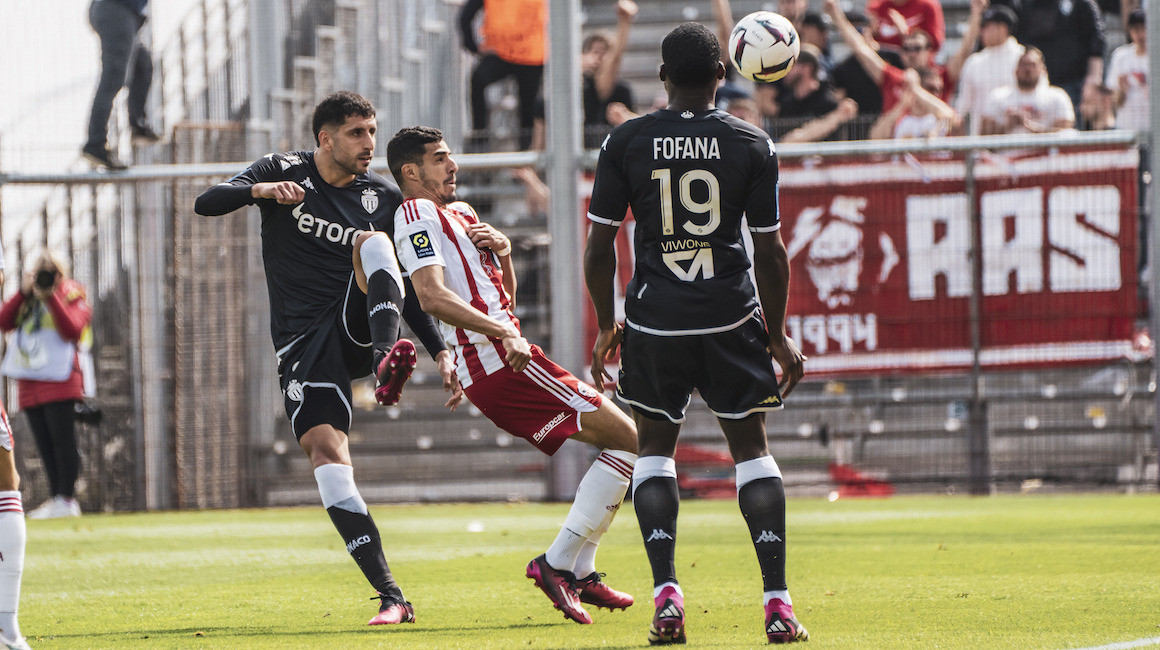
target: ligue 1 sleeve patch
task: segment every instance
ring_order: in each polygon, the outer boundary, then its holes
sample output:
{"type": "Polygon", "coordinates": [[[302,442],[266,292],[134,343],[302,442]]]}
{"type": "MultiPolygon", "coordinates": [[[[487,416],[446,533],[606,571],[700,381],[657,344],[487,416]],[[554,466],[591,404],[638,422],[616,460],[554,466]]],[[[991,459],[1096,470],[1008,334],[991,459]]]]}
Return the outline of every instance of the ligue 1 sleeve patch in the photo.
{"type": "Polygon", "coordinates": [[[421,259],[434,256],[435,254],[430,237],[426,231],[419,231],[410,235],[409,238],[415,252],[417,258],[421,259]]]}

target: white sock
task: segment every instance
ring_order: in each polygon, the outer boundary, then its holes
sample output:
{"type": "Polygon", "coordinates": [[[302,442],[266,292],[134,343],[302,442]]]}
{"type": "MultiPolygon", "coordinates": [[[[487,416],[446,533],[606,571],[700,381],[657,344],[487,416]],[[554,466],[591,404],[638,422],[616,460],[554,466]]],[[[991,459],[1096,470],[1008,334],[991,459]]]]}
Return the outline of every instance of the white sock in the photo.
{"type": "Polygon", "coordinates": [[[792,607],[792,602],[788,590],[780,590],[778,591],[772,591],[764,592],[763,601],[763,606],[767,605],[773,599],[778,599],[792,607]]]}
{"type": "Polygon", "coordinates": [[[739,493],[743,486],[755,480],[766,478],[781,478],[782,475],[778,466],[772,456],[762,456],[736,464],[736,485],[739,493]]]}
{"type": "Polygon", "coordinates": [[[367,239],[360,248],[360,258],[365,276],[369,279],[372,274],[379,270],[386,270],[399,287],[401,296],[405,297],[405,289],[398,263],[394,246],[390,237],[384,234],[373,236],[367,239]]]}
{"type": "MultiPolygon", "coordinates": [[[[601,523],[580,549],[573,570],[578,578],[582,578],[596,572],[595,559],[600,540],[609,528],[619,509],[619,505],[615,508],[607,508],[603,519],[601,523]]],[[[624,487],[620,497],[621,503],[625,494],[638,456],[630,452],[619,450],[604,450],[597,459],[595,463],[604,463],[613,469],[617,469],[619,474],[624,477],[623,481],[624,487]]]]}
{"type": "Polygon", "coordinates": [[[663,589],[667,587],[672,587],[676,592],[679,595],[683,598],[683,592],[680,586],[675,582],[666,582],[654,588],[654,600],[658,597],[663,589]]]}
{"type": "Polygon", "coordinates": [[[646,456],[638,459],[634,467],[632,478],[633,494],[639,485],[650,478],[663,477],[676,478],[675,465],[675,459],[664,456],[646,456]]]}
{"type": "Polygon", "coordinates": [[[582,571],[579,577],[587,576],[595,570],[595,548],[601,536],[608,528],[626,494],[637,455],[625,451],[603,450],[580,482],[573,504],[557,537],[546,553],[548,564],[557,570],[582,571]],[[578,566],[578,560],[589,541],[592,546],[584,564],[578,566]]]}
{"type": "Polygon", "coordinates": [[[0,491],[0,639],[14,641],[21,638],[17,615],[26,541],[26,526],[20,491],[0,491]]]}
{"type": "Polygon", "coordinates": [[[335,463],[320,465],[314,471],[324,508],[336,507],[361,514],[368,514],[368,508],[358,491],[353,478],[353,466],[335,463]]]}

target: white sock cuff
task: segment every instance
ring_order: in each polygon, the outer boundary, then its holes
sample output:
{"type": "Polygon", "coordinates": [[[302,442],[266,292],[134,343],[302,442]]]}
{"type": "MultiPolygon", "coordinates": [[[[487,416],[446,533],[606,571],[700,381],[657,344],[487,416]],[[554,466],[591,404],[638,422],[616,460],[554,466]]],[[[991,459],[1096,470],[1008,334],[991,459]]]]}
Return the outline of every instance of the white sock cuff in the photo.
{"type": "Polygon", "coordinates": [[[315,468],[314,472],[324,508],[328,508],[336,506],[349,511],[364,514],[368,513],[367,507],[356,487],[353,476],[353,466],[336,463],[329,463],[315,468]]]}
{"type": "Polygon", "coordinates": [[[736,464],[736,484],[738,492],[745,485],[755,480],[766,478],[781,478],[782,474],[776,462],[772,456],[762,456],[736,464]]]}
{"type": "Polygon", "coordinates": [[[781,590],[779,591],[768,591],[763,593],[763,606],[768,605],[770,601],[776,598],[780,600],[791,607],[792,607],[792,600],[790,597],[788,590],[781,590]]]}
{"type": "Polygon", "coordinates": [[[379,270],[387,270],[398,286],[401,294],[405,296],[405,290],[397,260],[395,249],[390,237],[385,234],[374,234],[365,240],[360,248],[360,257],[364,274],[369,279],[372,274],[379,270]]]}
{"type": "Polygon", "coordinates": [[[658,597],[663,589],[667,587],[672,587],[683,599],[683,592],[679,584],[675,582],[666,582],[658,586],[654,587],[654,599],[658,597]]]}
{"type": "Polygon", "coordinates": [[[632,479],[635,465],[638,459],[637,455],[630,452],[619,450],[604,449],[597,458],[597,462],[603,469],[620,477],[626,482],[632,479]]]}
{"type": "Polygon", "coordinates": [[[7,512],[23,515],[23,507],[21,493],[17,490],[11,491],[0,491],[0,514],[7,512]]]}
{"type": "Polygon", "coordinates": [[[632,479],[632,489],[633,495],[639,485],[650,478],[661,477],[676,478],[675,459],[665,456],[644,456],[637,459],[634,467],[632,479]]]}

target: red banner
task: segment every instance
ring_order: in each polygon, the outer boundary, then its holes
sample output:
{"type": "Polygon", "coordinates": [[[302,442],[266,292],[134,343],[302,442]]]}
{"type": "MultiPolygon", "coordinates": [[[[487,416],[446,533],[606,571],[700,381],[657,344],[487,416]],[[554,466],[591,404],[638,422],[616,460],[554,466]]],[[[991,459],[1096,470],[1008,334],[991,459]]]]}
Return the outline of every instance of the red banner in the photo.
{"type": "Polygon", "coordinates": [[[971,250],[972,237],[977,237],[980,253],[982,366],[1051,365],[1118,358],[1130,354],[1133,328],[1140,311],[1137,296],[1137,151],[1129,147],[1002,157],[983,155],[974,167],[977,225],[972,228],[964,160],[951,158],[920,161],[909,155],[876,163],[792,164],[782,166],[781,205],[782,235],[791,256],[792,276],[788,329],[810,359],[806,371],[824,373],[971,367],[970,298],[974,283],[971,250]]]}
{"type": "MultiPolygon", "coordinates": [[[[918,159],[909,155],[874,161],[782,161],[780,186],[781,232],[791,258],[792,278],[787,329],[808,357],[806,373],[820,375],[970,368],[973,362],[969,300],[975,283],[971,252],[972,237],[977,239],[981,251],[978,284],[981,288],[980,361],[984,367],[1037,366],[1098,361],[1133,356],[1132,333],[1142,308],[1138,296],[1138,152],[1130,146],[1046,152],[1009,157],[981,155],[974,168],[976,225],[972,226],[965,161],[960,157],[918,159]]],[[[622,290],[631,274],[630,226],[618,241],[618,285],[622,290]]],[[[589,304],[587,322],[590,342],[595,329],[589,304]]]]}

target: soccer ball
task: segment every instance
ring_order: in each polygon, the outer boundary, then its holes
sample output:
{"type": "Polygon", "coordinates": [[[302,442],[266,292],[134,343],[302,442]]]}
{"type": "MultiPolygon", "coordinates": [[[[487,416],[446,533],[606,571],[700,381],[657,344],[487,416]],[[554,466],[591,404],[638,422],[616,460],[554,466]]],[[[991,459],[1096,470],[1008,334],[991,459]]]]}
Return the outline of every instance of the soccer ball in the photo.
{"type": "Polygon", "coordinates": [[[729,56],[734,66],[744,77],[757,82],[772,82],[784,78],[794,64],[801,48],[797,32],[789,20],[777,13],[766,11],[758,11],[745,16],[735,26],[729,39],[729,56]]]}

